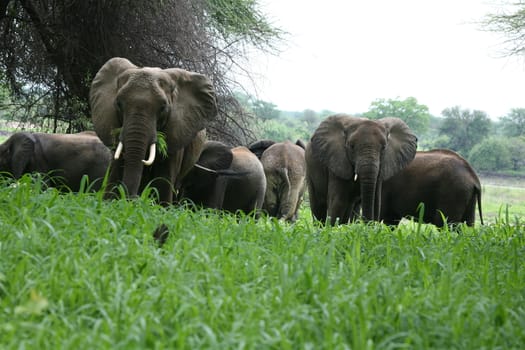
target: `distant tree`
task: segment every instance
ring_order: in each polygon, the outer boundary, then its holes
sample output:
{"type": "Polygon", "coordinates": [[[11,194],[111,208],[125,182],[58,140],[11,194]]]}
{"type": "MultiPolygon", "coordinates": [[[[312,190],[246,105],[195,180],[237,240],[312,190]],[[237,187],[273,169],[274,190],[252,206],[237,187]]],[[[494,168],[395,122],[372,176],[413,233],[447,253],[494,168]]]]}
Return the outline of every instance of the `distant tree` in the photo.
{"type": "Polygon", "coordinates": [[[525,51],[525,1],[521,0],[515,1],[510,1],[508,0],[503,3],[505,6],[500,7],[497,13],[488,14],[482,22],[482,27],[486,30],[504,35],[506,39],[503,43],[505,47],[503,55],[508,56],[522,56],[525,51]]]}
{"type": "Polygon", "coordinates": [[[482,141],[488,136],[491,125],[490,119],[485,112],[477,110],[472,111],[455,106],[442,111],[442,115],[445,117],[439,129],[439,134],[448,137],[449,143],[446,147],[456,151],[464,155],[468,155],[471,149],[478,143],[482,141]]]}
{"type": "Polygon", "coordinates": [[[417,134],[421,134],[427,131],[430,120],[430,116],[428,107],[418,103],[416,98],[412,97],[409,97],[403,100],[397,99],[378,99],[372,102],[368,111],[363,114],[366,117],[372,119],[377,119],[385,117],[397,117],[405,121],[410,128],[417,134]]]}
{"type": "Polygon", "coordinates": [[[505,142],[506,146],[509,151],[509,154],[512,165],[512,170],[518,171],[522,169],[525,165],[525,157],[524,153],[525,147],[525,136],[517,137],[505,138],[505,142]]]}
{"type": "Polygon", "coordinates": [[[511,155],[504,138],[489,138],[475,145],[470,152],[468,158],[473,167],[478,170],[485,171],[498,171],[511,168],[512,164],[511,155]]]}
{"type": "Polygon", "coordinates": [[[319,121],[319,117],[317,113],[313,110],[311,109],[305,109],[302,113],[301,119],[306,123],[309,125],[317,124],[319,121]]]}
{"type": "Polygon", "coordinates": [[[272,103],[260,100],[256,100],[250,104],[252,110],[256,117],[265,120],[277,119],[280,115],[280,111],[276,109],[276,105],[272,103]]]}
{"type": "Polygon", "coordinates": [[[500,119],[502,130],[503,135],[511,137],[520,136],[525,135],[525,108],[513,108],[508,115],[501,118],[500,119]]]}
{"type": "Polygon", "coordinates": [[[271,25],[259,8],[257,0],[155,0],[151,1],[133,0],[6,0],[0,8],[0,71],[5,73],[0,79],[8,85],[21,114],[34,115],[41,122],[44,117],[69,123],[70,129],[82,129],[86,127],[85,122],[79,118],[80,113],[89,116],[88,93],[92,78],[107,59],[116,56],[126,57],[139,66],[178,67],[202,73],[211,78],[219,96],[219,119],[207,130],[217,136],[242,137],[249,125],[247,121],[231,91],[233,84],[230,73],[233,67],[244,68],[246,50],[254,48],[263,52],[272,52],[283,33],[271,25]]]}

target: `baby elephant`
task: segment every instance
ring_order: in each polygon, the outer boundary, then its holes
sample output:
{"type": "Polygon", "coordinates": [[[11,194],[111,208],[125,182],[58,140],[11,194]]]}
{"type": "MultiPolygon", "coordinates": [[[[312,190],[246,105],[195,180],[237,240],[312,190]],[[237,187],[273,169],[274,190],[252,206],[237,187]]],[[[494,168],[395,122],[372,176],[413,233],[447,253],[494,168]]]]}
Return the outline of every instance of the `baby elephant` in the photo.
{"type": "Polygon", "coordinates": [[[293,222],[297,219],[297,213],[303,198],[305,190],[306,163],[305,160],[305,145],[300,139],[294,144],[289,141],[281,142],[277,143],[270,140],[262,140],[253,143],[249,146],[250,150],[258,156],[263,166],[266,178],[267,184],[263,208],[268,215],[284,219],[293,222]]]}
{"type": "Polygon", "coordinates": [[[23,174],[36,172],[42,174],[49,175],[48,185],[65,190],[70,190],[75,192],[79,190],[82,176],[87,175],[92,185],[90,190],[98,190],[111,160],[111,152],[93,132],[85,132],[74,134],[57,134],[18,132],[10,136],[0,147],[0,171],[9,173],[16,179],[20,178],[23,174]]]}
{"type": "Polygon", "coordinates": [[[262,206],[266,186],[266,182],[263,168],[257,157],[246,148],[241,146],[232,148],[220,142],[214,141],[207,141],[199,158],[192,170],[182,179],[181,192],[181,198],[189,199],[195,204],[210,208],[221,209],[232,212],[241,211],[248,213],[254,211],[258,212],[262,206]]]}
{"type": "Polygon", "coordinates": [[[447,224],[465,222],[470,226],[474,226],[476,202],[478,206],[481,224],[483,224],[481,204],[481,185],[478,177],[468,162],[453,151],[442,149],[430,150],[432,151],[417,152],[415,157],[409,165],[391,178],[383,182],[380,218],[387,224],[397,224],[403,217],[408,216],[418,217],[418,207],[420,203],[424,203],[424,212],[423,221],[442,227],[444,223],[442,215],[446,218],[447,224]]]}

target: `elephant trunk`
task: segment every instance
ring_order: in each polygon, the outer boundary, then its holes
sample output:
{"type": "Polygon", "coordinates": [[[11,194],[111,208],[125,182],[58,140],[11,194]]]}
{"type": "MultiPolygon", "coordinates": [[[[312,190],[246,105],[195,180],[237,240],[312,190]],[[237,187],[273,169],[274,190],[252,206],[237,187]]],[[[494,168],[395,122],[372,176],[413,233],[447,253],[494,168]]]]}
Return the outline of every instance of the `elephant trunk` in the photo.
{"type": "MultiPolygon", "coordinates": [[[[144,130],[136,130],[132,127],[126,129],[126,132],[121,139],[122,146],[117,147],[123,149],[124,163],[122,182],[125,186],[128,192],[128,196],[133,197],[137,197],[142,178],[144,167],[152,164],[154,159],[155,153],[154,149],[155,143],[151,136],[149,138],[144,130]],[[144,160],[147,154],[148,146],[149,148],[149,155],[148,160],[144,160]]],[[[119,156],[116,151],[115,158],[119,156]]]]}
{"type": "Polygon", "coordinates": [[[375,165],[368,165],[364,167],[361,167],[357,173],[359,177],[360,184],[362,211],[363,218],[366,220],[374,220],[378,213],[376,213],[376,201],[377,199],[376,192],[378,189],[378,183],[379,167],[375,165]]]}

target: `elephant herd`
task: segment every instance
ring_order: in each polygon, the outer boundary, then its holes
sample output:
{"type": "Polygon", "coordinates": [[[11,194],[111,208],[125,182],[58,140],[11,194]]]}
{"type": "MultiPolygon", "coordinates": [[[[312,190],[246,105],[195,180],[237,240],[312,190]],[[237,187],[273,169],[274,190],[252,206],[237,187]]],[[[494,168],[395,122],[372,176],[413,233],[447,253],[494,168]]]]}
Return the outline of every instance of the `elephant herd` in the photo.
{"type": "Polygon", "coordinates": [[[90,189],[99,190],[104,182],[105,197],[110,199],[118,197],[117,185],[123,185],[129,198],[136,197],[148,186],[156,190],[160,204],[167,205],[188,200],[199,206],[232,211],[263,213],[290,221],[295,222],[306,188],[313,217],[323,223],[346,223],[360,217],[396,225],[405,216],[418,216],[419,207],[424,206],[423,221],[441,226],[448,222],[474,224],[476,204],[481,218],[481,184],[472,167],[456,153],[447,150],[417,151],[417,137],[400,118],[372,120],[341,114],[331,116],[322,121],[306,145],[302,142],[260,140],[245,146],[231,147],[217,141],[206,140],[206,128],[217,114],[216,95],[211,81],[203,75],[176,68],[166,69],[136,66],[126,59],[117,57],[107,61],[94,77],[90,91],[90,104],[95,132],[84,132],[76,134],[15,133],[0,146],[0,170],[18,178],[25,173],[38,172],[50,175],[48,185],[78,191],[84,174],[91,180],[90,189]]]}

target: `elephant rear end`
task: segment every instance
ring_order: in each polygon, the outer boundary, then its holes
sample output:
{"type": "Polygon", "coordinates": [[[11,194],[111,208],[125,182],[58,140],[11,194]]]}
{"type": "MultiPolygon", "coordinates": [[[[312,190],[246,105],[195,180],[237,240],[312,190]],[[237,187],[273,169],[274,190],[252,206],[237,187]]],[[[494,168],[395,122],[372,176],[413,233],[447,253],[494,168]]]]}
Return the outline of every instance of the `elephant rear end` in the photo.
{"type": "Polygon", "coordinates": [[[434,150],[425,152],[418,152],[412,162],[403,170],[388,180],[384,182],[382,199],[381,218],[386,224],[396,224],[405,216],[419,217],[418,209],[421,202],[424,210],[423,221],[438,226],[444,226],[444,217],[447,223],[459,223],[464,222],[468,225],[474,225],[476,204],[478,204],[481,222],[483,224],[481,209],[481,187],[479,179],[474,171],[467,161],[454,152],[447,150],[434,150]]]}
{"type": "Polygon", "coordinates": [[[297,217],[297,212],[302,200],[304,194],[305,188],[306,165],[304,153],[304,149],[299,146],[288,141],[277,143],[265,150],[261,157],[261,162],[264,168],[267,184],[263,208],[269,215],[284,219],[290,221],[295,221],[297,217]]]}
{"type": "Polygon", "coordinates": [[[223,209],[234,212],[240,210],[246,213],[250,213],[254,210],[258,212],[262,207],[264,201],[264,197],[266,189],[266,180],[263,167],[258,158],[245,147],[241,146],[232,148],[233,158],[231,165],[231,170],[237,173],[244,173],[244,175],[239,177],[233,177],[227,180],[228,181],[224,197],[223,209]]]}

